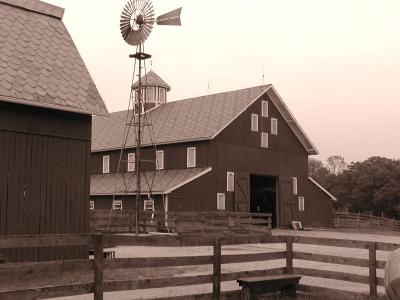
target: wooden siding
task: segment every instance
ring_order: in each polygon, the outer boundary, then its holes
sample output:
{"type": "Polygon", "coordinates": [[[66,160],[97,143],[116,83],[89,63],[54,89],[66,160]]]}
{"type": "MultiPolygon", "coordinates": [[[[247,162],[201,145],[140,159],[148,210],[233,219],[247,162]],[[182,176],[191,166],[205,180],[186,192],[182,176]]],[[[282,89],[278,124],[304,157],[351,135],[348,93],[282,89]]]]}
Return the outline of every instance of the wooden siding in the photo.
{"type": "MultiPolygon", "coordinates": [[[[77,114],[17,105],[13,104],[0,103],[0,235],[88,233],[88,207],[89,191],[90,137],[91,117],[77,114]]],[[[56,248],[21,250],[11,250],[4,254],[12,261],[31,260],[43,260],[61,258],[81,258],[87,256],[86,247],[73,247],[68,252],[56,248]]]]}

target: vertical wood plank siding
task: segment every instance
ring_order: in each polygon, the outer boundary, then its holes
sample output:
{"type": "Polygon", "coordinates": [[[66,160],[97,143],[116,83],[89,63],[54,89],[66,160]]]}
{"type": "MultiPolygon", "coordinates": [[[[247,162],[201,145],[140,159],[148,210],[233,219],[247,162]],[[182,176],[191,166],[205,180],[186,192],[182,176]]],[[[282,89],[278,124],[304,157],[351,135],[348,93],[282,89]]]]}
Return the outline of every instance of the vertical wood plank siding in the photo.
{"type": "MultiPolygon", "coordinates": [[[[91,116],[77,114],[5,103],[0,103],[0,235],[39,234],[60,234],[88,232],[88,213],[90,157],[91,116]]],[[[54,248],[49,248],[17,250],[9,250],[4,253],[10,261],[34,261],[38,260],[83,258],[87,256],[87,247],[71,247],[65,250],[54,248]]]]}

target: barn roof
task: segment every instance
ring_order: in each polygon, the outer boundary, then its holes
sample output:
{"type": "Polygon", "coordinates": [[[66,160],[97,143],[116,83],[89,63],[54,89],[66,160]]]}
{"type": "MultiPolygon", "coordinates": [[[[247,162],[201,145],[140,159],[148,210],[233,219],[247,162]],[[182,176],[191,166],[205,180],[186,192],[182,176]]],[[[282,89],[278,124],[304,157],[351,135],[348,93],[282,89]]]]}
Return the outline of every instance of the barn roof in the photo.
{"type": "MultiPolygon", "coordinates": [[[[166,88],[168,92],[169,91],[171,90],[171,87],[158,75],[152,70],[150,70],[146,75],[142,77],[142,84],[146,86],[160,86],[166,88]]],[[[135,88],[137,88],[139,83],[138,81],[133,84],[134,89],[135,88]]]]}
{"type": "MultiPolygon", "coordinates": [[[[158,144],[165,144],[196,141],[213,139],[253,103],[263,95],[268,92],[272,101],[278,109],[309,154],[318,154],[317,150],[301,128],[287,107],[271,85],[265,85],[244,89],[165,103],[145,113],[146,120],[152,124],[153,135],[150,135],[150,131],[148,126],[143,129],[143,145],[151,145],[153,140],[158,144]]],[[[110,117],[97,117],[93,118],[92,135],[92,151],[97,152],[121,148],[127,117],[127,111],[121,111],[110,114],[110,117]]],[[[126,148],[135,147],[135,137],[132,131],[126,143],[126,148]]]]}
{"type": "MultiPolygon", "coordinates": [[[[150,193],[150,191],[154,194],[167,194],[211,171],[211,167],[207,168],[194,168],[182,169],[168,170],[150,171],[142,173],[141,188],[141,193],[150,193]]],[[[121,174],[100,174],[91,176],[90,191],[90,196],[123,195],[136,194],[136,175],[133,173],[123,173],[121,174]]]]}
{"type": "Polygon", "coordinates": [[[0,0],[0,101],[12,102],[21,104],[75,112],[86,114],[104,115],[108,114],[106,107],[72,39],[62,21],[64,10],[59,7],[36,0],[0,0]]]}

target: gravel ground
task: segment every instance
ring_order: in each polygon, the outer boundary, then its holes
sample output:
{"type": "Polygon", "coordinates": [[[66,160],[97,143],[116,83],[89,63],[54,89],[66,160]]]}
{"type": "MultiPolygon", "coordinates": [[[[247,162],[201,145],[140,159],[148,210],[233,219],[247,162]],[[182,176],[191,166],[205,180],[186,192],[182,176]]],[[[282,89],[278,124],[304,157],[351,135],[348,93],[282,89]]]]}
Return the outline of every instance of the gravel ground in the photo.
{"type": "MultiPolygon", "coordinates": [[[[161,257],[212,255],[212,247],[117,247],[112,249],[115,253],[117,258],[138,257],[161,257]]],[[[201,285],[118,292],[106,293],[104,299],[151,299],[164,297],[211,292],[212,288],[211,284],[201,285]]],[[[112,274],[112,278],[135,278],[173,276],[177,277],[184,276],[207,274],[212,272],[212,266],[191,266],[187,267],[163,268],[123,270],[112,274]]],[[[400,235],[387,235],[321,230],[305,231],[273,230],[273,235],[297,235],[313,237],[323,237],[358,240],[396,243],[400,243],[400,235]]],[[[324,246],[295,244],[294,251],[325,254],[358,258],[368,258],[368,251],[363,249],[354,249],[324,246]]],[[[369,289],[368,285],[350,282],[304,276],[301,280],[302,284],[341,289],[351,291],[368,293],[369,289]]],[[[248,245],[239,245],[223,246],[222,254],[238,254],[268,252],[286,249],[284,244],[250,244],[248,245]]],[[[313,268],[357,274],[368,275],[368,269],[366,268],[298,260],[294,260],[294,267],[313,268]]],[[[274,260],[272,261],[229,264],[222,265],[222,272],[232,272],[250,270],[257,270],[284,267],[285,260],[274,260]]],[[[221,290],[229,290],[240,289],[236,282],[223,282],[221,290]]],[[[60,299],[69,300],[73,299],[86,300],[93,299],[93,295],[81,295],[83,296],[66,297],[60,299]]],[[[389,253],[384,251],[377,251],[377,259],[385,261],[389,253]]],[[[384,271],[377,269],[377,276],[383,277],[384,271]]],[[[384,293],[383,287],[378,287],[378,293],[384,293]]],[[[111,277],[105,274],[106,279],[111,277]]]]}

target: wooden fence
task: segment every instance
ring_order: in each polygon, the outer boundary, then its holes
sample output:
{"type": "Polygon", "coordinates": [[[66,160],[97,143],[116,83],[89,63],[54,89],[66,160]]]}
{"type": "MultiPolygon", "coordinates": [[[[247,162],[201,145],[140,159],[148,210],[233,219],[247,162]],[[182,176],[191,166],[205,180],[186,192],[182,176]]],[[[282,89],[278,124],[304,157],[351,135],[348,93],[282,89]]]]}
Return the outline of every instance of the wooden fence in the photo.
{"type": "Polygon", "coordinates": [[[338,228],[348,228],[365,229],[388,230],[400,231],[400,220],[390,219],[389,218],[370,215],[357,213],[335,212],[334,215],[334,226],[338,228]]]}
{"type": "MultiPolygon", "coordinates": [[[[260,231],[265,232],[271,230],[271,214],[255,213],[223,212],[213,211],[215,212],[182,212],[140,211],[140,232],[147,232],[152,231],[177,233],[208,232],[213,231],[218,232],[222,231],[241,232],[249,232],[260,231]]],[[[99,210],[92,210],[90,213],[90,232],[125,233],[135,232],[136,220],[135,211],[99,210]]]]}
{"type": "MultiPolygon", "coordinates": [[[[90,245],[96,252],[93,260],[87,259],[79,260],[5,264],[0,265],[0,299],[29,299],[58,297],[94,293],[96,300],[103,299],[104,292],[170,287],[212,283],[213,288],[212,293],[198,296],[170,297],[165,299],[223,299],[227,297],[239,299],[238,291],[221,292],[221,282],[235,280],[240,277],[257,276],[287,273],[295,273],[300,275],[341,280],[369,284],[371,297],[377,296],[377,285],[383,285],[383,278],[377,277],[376,270],[385,267],[385,261],[376,259],[376,250],[391,251],[400,246],[395,244],[333,239],[286,236],[271,237],[264,234],[221,236],[206,235],[168,236],[136,236],[95,234],[88,235],[13,236],[0,237],[0,249],[71,245],[90,245]],[[213,245],[213,254],[204,256],[125,258],[105,259],[103,255],[104,248],[115,245],[134,246],[142,245],[153,246],[176,246],[213,245]],[[122,269],[188,266],[195,265],[213,265],[212,274],[174,277],[136,279],[128,278],[111,279],[114,271],[122,269]],[[368,258],[354,258],[296,251],[292,244],[305,244],[362,249],[368,249],[368,258]],[[259,243],[283,243],[287,246],[273,252],[245,254],[222,255],[222,246],[230,244],[259,243]],[[287,266],[271,269],[223,273],[221,264],[277,260],[284,259],[287,266]],[[303,260],[369,268],[368,275],[363,275],[298,267],[298,260],[303,260]]],[[[343,299],[349,293],[334,289],[318,288],[310,286],[300,285],[300,290],[306,292],[328,293],[343,299]]]]}

